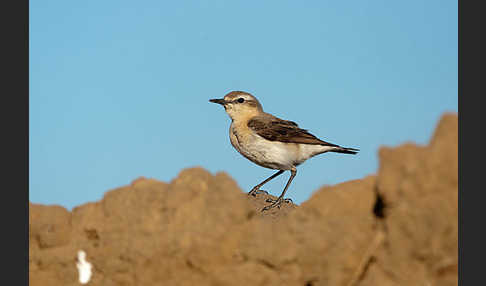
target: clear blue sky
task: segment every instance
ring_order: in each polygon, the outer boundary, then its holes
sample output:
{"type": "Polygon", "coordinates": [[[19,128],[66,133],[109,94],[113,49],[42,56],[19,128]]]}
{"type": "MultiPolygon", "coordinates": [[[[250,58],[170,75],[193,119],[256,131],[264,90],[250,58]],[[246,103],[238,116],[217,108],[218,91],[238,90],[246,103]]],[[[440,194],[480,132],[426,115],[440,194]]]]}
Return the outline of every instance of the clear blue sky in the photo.
{"type": "MultiPolygon", "coordinates": [[[[442,113],[458,109],[457,56],[458,47],[457,1],[144,1],[92,1],[30,0],[30,95],[29,192],[31,202],[63,205],[69,209],[80,204],[101,199],[106,191],[128,184],[139,175],[165,181],[173,179],[184,167],[201,166],[213,172],[226,170],[246,192],[275,171],[255,165],[237,153],[230,144],[228,134],[230,119],[221,107],[207,101],[211,98],[219,98],[231,90],[249,91],[260,100],[265,110],[281,118],[294,121],[320,138],[344,146],[361,148],[359,155],[325,154],[313,158],[298,168],[298,174],[287,194],[297,203],[303,202],[322,185],[338,183],[376,173],[378,166],[377,150],[381,145],[396,146],[407,141],[427,143],[442,113]]],[[[274,195],[279,195],[290,174],[286,173],[264,187],[274,195]]]]}

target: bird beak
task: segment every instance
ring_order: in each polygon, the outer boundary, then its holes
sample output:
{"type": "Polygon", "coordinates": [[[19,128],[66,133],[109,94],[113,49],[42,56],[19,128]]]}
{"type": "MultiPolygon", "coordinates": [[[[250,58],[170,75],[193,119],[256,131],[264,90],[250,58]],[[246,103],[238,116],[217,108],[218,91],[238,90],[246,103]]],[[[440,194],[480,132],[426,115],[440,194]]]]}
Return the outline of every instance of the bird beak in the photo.
{"type": "Polygon", "coordinates": [[[223,99],[211,99],[208,101],[215,103],[220,104],[224,106],[226,103],[227,102],[223,99]]]}

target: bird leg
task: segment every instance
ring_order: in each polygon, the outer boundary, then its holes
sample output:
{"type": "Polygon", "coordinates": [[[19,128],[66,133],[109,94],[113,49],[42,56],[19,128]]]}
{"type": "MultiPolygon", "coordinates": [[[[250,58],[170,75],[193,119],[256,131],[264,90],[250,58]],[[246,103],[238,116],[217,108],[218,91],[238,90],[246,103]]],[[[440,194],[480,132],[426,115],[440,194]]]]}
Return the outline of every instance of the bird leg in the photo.
{"type": "Polygon", "coordinates": [[[280,206],[282,203],[283,202],[288,202],[289,199],[285,199],[283,198],[290,184],[296,175],[297,171],[295,167],[294,166],[291,170],[291,175],[284,189],[281,194],[277,199],[278,200],[271,200],[272,203],[262,209],[262,212],[270,209],[276,207],[280,208],[280,206]]]}
{"type": "Polygon", "coordinates": [[[265,191],[259,190],[263,185],[276,177],[280,175],[285,171],[283,170],[279,170],[279,171],[268,178],[259,184],[254,187],[248,194],[249,195],[255,196],[262,193],[269,194],[265,191]]]}

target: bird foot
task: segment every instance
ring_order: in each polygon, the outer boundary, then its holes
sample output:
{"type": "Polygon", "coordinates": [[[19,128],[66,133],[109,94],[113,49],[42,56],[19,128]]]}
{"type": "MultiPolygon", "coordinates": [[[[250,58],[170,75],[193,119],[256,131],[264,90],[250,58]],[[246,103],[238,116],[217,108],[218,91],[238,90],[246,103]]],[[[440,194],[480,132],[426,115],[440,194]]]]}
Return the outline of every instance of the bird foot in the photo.
{"type": "Polygon", "coordinates": [[[256,197],[257,194],[267,194],[269,193],[263,190],[255,189],[256,188],[252,189],[249,193],[248,191],[248,195],[250,195],[256,197]]]}
{"type": "MultiPolygon", "coordinates": [[[[288,203],[293,203],[293,200],[289,198],[284,198],[286,199],[281,199],[283,202],[288,203]]],[[[269,203],[274,203],[278,201],[278,199],[276,200],[274,200],[270,198],[269,198],[265,201],[269,203]]]]}
{"type": "Polygon", "coordinates": [[[293,202],[290,198],[282,199],[284,198],[279,198],[275,200],[269,198],[265,201],[271,203],[270,205],[266,206],[261,210],[262,212],[268,210],[273,209],[271,208],[277,207],[280,209],[281,204],[284,203],[289,203],[293,202]]]}

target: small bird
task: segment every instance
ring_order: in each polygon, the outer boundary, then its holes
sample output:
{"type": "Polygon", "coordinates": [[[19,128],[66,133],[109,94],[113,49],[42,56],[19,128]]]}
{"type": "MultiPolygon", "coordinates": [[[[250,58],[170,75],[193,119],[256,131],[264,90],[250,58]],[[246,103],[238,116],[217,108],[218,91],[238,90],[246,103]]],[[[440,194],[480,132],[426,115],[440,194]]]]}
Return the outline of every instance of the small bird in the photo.
{"type": "Polygon", "coordinates": [[[278,170],[280,170],[254,187],[248,194],[254,196],[265,192],[260,190],[261,186],[290,169],[291,175],[281,194],[276,200],[268,199],[271,204],[264,207],[262,211],[281,206],[282,202],[290,201],[283,198],[289,186],[296,175],[297,171],[296,167],[313,156],[327,152],[333,152],[349,154],[356,154],[360,149],[342,147],[319,139],[304,129],[299,128],[298,124],[292,121],[283,120],[263,111],[262,105],[252,94],[242,91],[233,91],[228,93],[221,99],[209,99],[210,102],[222,105],[232,121],[229,131],[230,142],[236,150],[249,160],[263,167],[278,170]]]}

